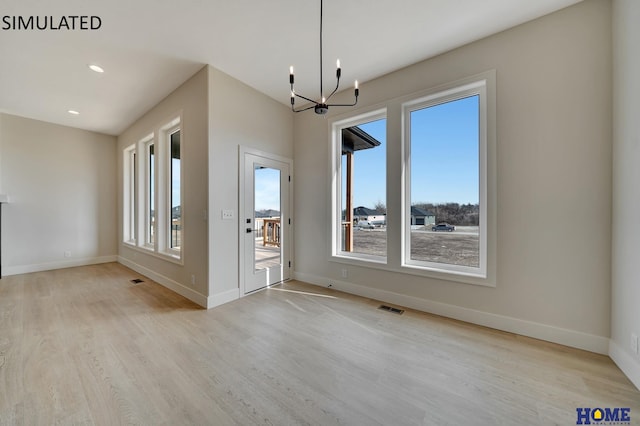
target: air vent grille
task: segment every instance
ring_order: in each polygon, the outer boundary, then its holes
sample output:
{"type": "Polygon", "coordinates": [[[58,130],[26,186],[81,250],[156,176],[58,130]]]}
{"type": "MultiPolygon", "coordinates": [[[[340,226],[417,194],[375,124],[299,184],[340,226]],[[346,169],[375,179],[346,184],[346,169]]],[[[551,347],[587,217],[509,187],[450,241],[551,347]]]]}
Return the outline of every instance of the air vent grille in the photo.
{"type": "Polygon", "coordinates": [[[400,315],[404,313],[404,310],[396,308],[386,305],[380,305],[378,309],[386,311],[400,315]]]}

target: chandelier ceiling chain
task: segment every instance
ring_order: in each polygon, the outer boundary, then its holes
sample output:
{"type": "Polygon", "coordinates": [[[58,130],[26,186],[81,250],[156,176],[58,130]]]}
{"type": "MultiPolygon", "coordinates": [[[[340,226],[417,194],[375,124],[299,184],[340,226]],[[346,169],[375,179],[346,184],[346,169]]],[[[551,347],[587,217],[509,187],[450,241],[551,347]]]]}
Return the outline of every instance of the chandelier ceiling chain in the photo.
{"type": "Polygon", "coordinates": [[[313,108],[317,115],[318,114],[323,115],[327,113],[330,106],[355,106],[357,103],[359,94],[358,83],[356,79],[354,86],[355,87],[354,91],[355,99],[353,103],[349,104],[329,104],[328,101],[339,89],[341,73],[340,60],[336,60],[336,87],[326,99],[323,92],[323,0],[320,0],[320,86],[320,102],[311,99],[295,92],[294,85],[294,75],[293,66],[290,67],[290,72],[289,76],[291,91],[291,96],[290,100],[291,104],[291,108],[293,112],[301,112],[313,108]],[[314,104],[308,107],[296,110],[295,107],[295,98],[298,97],[314,104]]]}

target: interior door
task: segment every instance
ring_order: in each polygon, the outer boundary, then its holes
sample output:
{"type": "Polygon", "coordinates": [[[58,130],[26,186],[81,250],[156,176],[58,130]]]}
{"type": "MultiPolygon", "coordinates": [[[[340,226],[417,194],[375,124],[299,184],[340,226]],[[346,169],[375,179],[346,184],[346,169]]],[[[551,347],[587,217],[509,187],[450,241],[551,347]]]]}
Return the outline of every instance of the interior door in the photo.
{"type": "Polygon", "coordinates": [[[241,160],[243,164],[241,188],[243,193],[241,198],[240,239],[241,272],[240,277],[243,294],[250,293],[290,278],[289,246],[290,236],[289,194],[290,190],[290,163],[267,155],[243,151],[241,160]]]}

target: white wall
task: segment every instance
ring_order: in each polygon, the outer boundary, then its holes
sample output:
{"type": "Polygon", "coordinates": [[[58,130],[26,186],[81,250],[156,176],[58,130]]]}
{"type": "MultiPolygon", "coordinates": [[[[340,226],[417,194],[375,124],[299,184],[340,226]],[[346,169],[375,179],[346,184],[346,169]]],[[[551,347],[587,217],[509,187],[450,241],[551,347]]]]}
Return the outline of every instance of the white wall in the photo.
{"type": "Polygon", "coordinates": [[[207,172],[208,127],[207,76],[206,66],[202,69],[143,116],[118,137],[118,195],[117,199],[119,224],[117,233],[120,261],[128,266],[202,305],[206,306],[208,293],[207,200],[208,195],[207,172]],[[132,248],[122,242],[123,150],[141,139],[180,114],[182,113],[181,131],[183,184],[184,192],[181,197],[182,208],[183,234],[182,248],[184,264],[180,265],[153,255],[141,249],[132,248]],[[191,280],[192,274],[196,280],[194,285],[191,280]]]}
{"type": "Polygon", "coordinates": [[[238,229],[240,216],[238,179],[239,167],[239,147],[243,146],[293,159],[293,117],[291,111],[285,106],[266,96],[215,68],[209,67],[209,108],[210,112],[209,157],[209,210],[210,224],[209,245],[210,281],[210,306],[214,306],[239,297],[239,265],[238,258],[239,244],[238,229]],[[234,220],[221,220],[221,210],[234,210],[234,220]]]}
{"type": "MultiPolygon", "coordinates": [[[[357,111],[388,100],[493,69],[497,72],[497,287],[489,288],[349,265],[349,280],[341,279],[342,264],[329,261],[330,182],[328,122],[312,113],[296,115],[294,125],[296,186],[295,195],[296,220],[295,233],[297,278],[321,285],[333,284],[337,288],[502,329],[603,353],[607,352],[610,327],[611,119],[611,14],[609,1],[589,0],[574,6],[363,84],[357,111]]],[[[390,140],[388,176],[400,176],[400,141],[390,140]]],[[[388,188],[388,208],[397,208],[400,202],[399,189],[388,188]]],[[[389,245],[399,251],[400,239],[390,236],[389,245]]],[[[344,114],[344,109],[337,109],[329,114],[344,114]]]]}
{"type": "Polygon", "coordinates": [[[614,103],[613,188],[612,291],[611,342],[610,355],[634,383],[640,389],[640,356],[630,351],[630,337],[632,333],[640,337],[640,251],[638,250],[640,238],[640,221],[638,215],[640,208],[640,199],[638,185],[640,181],[640,111],[640,55],[638,55],[638,43],[640,43],[640,2],[633,0],[615,0],[613,4],[614,52],[614,103]]]}
{"type": "Polygon", "coordinates": [[[109,261],[115,261],[117,252],[116,235],[116,175],[116,139],[110,136],[0,113],[0,193],[9,195],[11,203],[3,205],[2,241],[3,247],[2,260],[3,274],[8,275],[109,261]],[[65,257],[65,252],[69,252],[70,257],[65,257]]]}

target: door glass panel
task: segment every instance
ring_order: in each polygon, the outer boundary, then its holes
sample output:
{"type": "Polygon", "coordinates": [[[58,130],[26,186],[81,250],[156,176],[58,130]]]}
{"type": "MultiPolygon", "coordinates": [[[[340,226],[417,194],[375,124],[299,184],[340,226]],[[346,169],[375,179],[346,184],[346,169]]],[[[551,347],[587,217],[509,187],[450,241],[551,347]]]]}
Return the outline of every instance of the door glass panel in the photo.
{"type": "Polygon", "coordinates": [[[281,243],[280,239],[281,233],[281,175],[280,170],[257,165],[254,168],[254,226],[255,242],[254,247],[255,271],[281,265],[281,243]]]}

